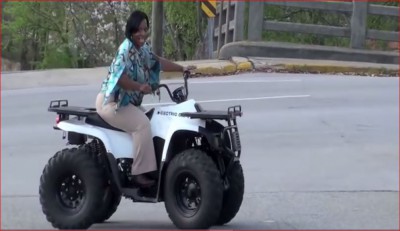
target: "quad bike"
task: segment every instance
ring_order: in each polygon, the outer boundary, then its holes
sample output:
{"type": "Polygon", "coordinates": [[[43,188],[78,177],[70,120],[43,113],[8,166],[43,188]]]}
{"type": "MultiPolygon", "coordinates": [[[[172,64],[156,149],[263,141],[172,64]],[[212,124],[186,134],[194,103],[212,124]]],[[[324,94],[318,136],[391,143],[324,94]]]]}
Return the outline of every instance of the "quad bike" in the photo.
{"type": "Polygon", "coordinates": [[[175,226],[181,229],[206,229],[211,226],[226,224],[234,218],[241,207],[244,191],[244,177],[240,161],[241,147],[236,118],[242,115],[241,106],[233,106],[224,111],[205,111],[192,99],[188,100],[188,84],[189,72],[184,72],[184,85],[171,92],[167,85],[161,83],[158,89],[165,88],[174,104],[161,106],[145,111],[151,124],[158,170],[148,175],[158,182],[152,188],[141,188],[131,183],[131,165],[134,160],[131,155],[134,145],[129,134],[111,126],[101,119],[94,108],[68,106],[68,100],[51,100],[48,111],[56,113],[56,123],[53,128],[63,131],[63,138],[68,140],[68,147],[58,152],[49,160],[42,173],[39,190],[42,211],[53,227],[60,229],[87,229],[95,223],[101,223],[109,219],[117,209],[122,197],[130,199],[134,202],[151,203],[164,202],[167,213],[175,226]]]}

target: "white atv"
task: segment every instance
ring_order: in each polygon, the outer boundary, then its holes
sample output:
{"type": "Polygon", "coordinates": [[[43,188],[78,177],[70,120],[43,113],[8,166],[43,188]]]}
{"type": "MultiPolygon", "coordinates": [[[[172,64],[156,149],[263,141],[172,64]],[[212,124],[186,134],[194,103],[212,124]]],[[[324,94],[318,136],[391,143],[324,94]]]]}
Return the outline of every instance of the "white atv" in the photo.
{"type": "Polygon", "coordinates": [[[241,149],[236,117],[242,115],[241,106],[230,107],[225,111],[205,111],[193,100],[187,100],[188,92],[187,82],[190,72],[184,72],[184,85],[171,92],[166,84],[161,84],[176,104],[157,107],[145,112],[151,122],[153,138],[156,155],[158,170],[148,175],[158,182],[151,188],[141,188],[130,183],[130,168],[133,161],[131,155],[134,145],[129,134],[111,126],[101,119],[94,108],[68,106],[68,100],[51,100],[48,110],[57,114],[55,129],[64,131],[63,138],[68,140],[68,145],[74,146],[59,151],[49,160],[42,173],[39,191],[42,210],[46,217],[53,227],[60,229],[87,229],[95,223],[101,223],[110,218],[116,210],[122,197],[129,198],[134,202],[165,203],[166,210],[175,226],[182,229],[207,229],[211,226],[226,224],[234,218],[242,203],[244,191],[244,178],[242,168],[239,161],[241,149]],[[216,120],[225,121],[225,126],[216,120]]]}

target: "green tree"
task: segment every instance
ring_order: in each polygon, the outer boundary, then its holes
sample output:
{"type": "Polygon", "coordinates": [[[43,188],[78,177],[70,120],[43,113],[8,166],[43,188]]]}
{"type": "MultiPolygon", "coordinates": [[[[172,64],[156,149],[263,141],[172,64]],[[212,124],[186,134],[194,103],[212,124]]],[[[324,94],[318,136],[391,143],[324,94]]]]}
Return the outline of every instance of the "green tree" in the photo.
{"type": "Polygon", "coordinates": [[[166,56],[178,60],[184,60],[191,59],[194,55],[196,51],[198,45],[201,40],[197,31],[197,24],[196,26],[197,18],[197,13],[196,3],[192,2],[165,2],[165,25],[167,32],[165,38],[165,42],[164,51],[166,56]]]}
{"type": "Polygon", "coordinates": [[[65,24],[65,20],[64,10],[58,3],[30,2],[9,2],[3,12],[5,15],[5,19],[2,23],[3,31],[3,38],[2,52],[7,55],[12,59],[16,59],[20,61],[22,69],[34,69],[40,67],[50,55],[52,59],[57,58],[59,66],[70,66],[69,60],[63,59],[69,55],[67,35],[68,31],[65,24]]]}
{"type": "MultiPolygon", "coordinates": [[[[137,9],[142,10],[148,14],[151,21],[151,13],[152,3],[147,1],[105,1],[101,2],[7,2],[3,12],[3,39],[2,48],[3,54],[6,58],[20,62],[24,69],[42,69],[66,67],[89,67],[109,65],[117,48],[124,38],[124,34],[126,19],[133,10],[137,9]]],[[[200,31],[205,25],[198,14],[195,2],[178,3],[174,2],[165,2],[164,56],[171,59],[178,60],[191,59],[194,55],[198,46],[202,40],[200,31]]]]}

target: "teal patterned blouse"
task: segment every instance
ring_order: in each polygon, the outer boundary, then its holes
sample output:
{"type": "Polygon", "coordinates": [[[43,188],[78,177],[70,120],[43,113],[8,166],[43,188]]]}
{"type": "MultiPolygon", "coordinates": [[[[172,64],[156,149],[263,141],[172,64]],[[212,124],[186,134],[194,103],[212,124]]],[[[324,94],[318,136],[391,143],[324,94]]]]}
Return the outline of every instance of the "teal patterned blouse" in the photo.
{"type": "Polygon", "coordinates": [[[108,101],[109,97],[113,96],[116,103],[116,110],[121,107],[127,106],[130,103],[136,106],[141,106],[144,94],[138,91],[126,91],[117,84],[118,80],[122,75],[124,73],[128,75],[130,79],[142,84],[148,83],[152,88],[153,92],[159,84],[159,80],[161,68],[160,64],[153,56],[151,46],[147,43],[138,49],[134,45],[129,39],[125,39],[119,47],[117,52],[109,68],[107,78],[102,82],[101,92],[106,94],[104,104],[108,101]]]}

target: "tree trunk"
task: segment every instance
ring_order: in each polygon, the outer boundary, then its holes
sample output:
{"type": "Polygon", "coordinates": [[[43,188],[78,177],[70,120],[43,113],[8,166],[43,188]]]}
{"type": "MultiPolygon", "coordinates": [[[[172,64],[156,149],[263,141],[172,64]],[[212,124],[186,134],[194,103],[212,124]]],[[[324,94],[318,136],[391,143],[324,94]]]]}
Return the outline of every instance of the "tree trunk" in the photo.
{"type": "Polygon", "coordinates": [[[151,41],[152,46],[154,54],[161,56],[163,55],[163,46],[162,48],[163,40],[163,17],[164,13],[163,6],[163,2],[161,1],[154,1],[152,7],[152,18],[153,24],[152,22],[151,41]]]}
{"type": "Polygon", "coordinates": [[[30,70],[30,65],[28,61],[28,54],[29,48],[28,50],[29,42],[29,41],[26,35],[25,35],[22,42],[22,46],[20,56],[21,70],[30,70]]]}

